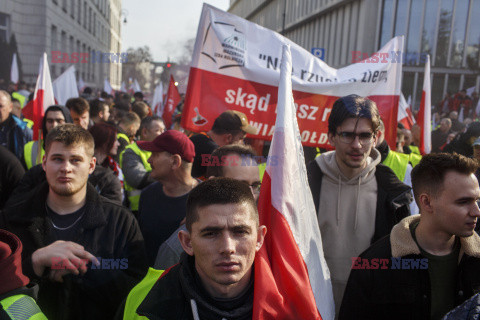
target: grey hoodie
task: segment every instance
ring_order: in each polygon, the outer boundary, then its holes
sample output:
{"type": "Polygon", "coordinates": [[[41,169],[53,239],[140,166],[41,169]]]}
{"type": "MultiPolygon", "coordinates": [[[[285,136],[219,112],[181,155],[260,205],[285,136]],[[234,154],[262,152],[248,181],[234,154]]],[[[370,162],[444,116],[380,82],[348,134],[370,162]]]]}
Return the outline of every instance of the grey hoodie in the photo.
{"type": "Polygon", "coordinates": [[[367,166],[357,175],[349,179],[343,175],[338,166],[335,157],[335,151],[328,152],[323,154],[315,160],[324,174],[322,181],[318,217],[326,261],[330,270],[337,314],[341,303],[352,265],[352,258],[357,257],[370,246],[375,229],[375,223],[378,185],[375,176],[376,165],[381,161],[380,153],[376,149],[372,149],[372,153],[367,160],[367,166]]]}

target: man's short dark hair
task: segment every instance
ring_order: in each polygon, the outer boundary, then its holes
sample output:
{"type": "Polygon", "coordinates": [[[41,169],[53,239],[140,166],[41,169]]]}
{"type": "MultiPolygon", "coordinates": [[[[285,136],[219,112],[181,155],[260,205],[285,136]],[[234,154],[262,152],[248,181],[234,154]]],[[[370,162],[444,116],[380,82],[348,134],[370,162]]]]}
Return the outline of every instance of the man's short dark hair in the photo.
{"type": "Polygon", "coordinates": [[[135,97],[133,98],[138,98],[143,99],[144,97],[143,93],[139,91],[135,92],[133,96],[135,97]]]}
{"type": "Polygon", "coordinates": [[[108,104],[104,101],[102,101],[98,99],[94,99],[94,100],[90,102],[90,117],[95,117],[99,116],[99,113],[105,110],[105,106],[109,107],[108,106],[108,104]]]}
{"type": "Polygon", "coordinates": [[[140,129],[140,132],[143,128],[150,129],[152,124],[154,121],[158,121],[164,124],[163,119],[156,115],[152,116],[148,116],[142,119],[141,122],[139,131],[140,129]]]}
{"type": "Polygon", "coordinates": [[[190,233],[192,230],[192,224],[198,220],[198,209],[204,207],[217,204],[237,204],[248,203],[252,210],[257,224],[258,226],[259,222],[258,213],[255,200],[248,184],[244,182],[228,178],[213,178],[199,184],[191,191],[188,197],[186,207],[186,228],[190,233]]]}
{"type": "Polygon", "coordinates": [[[88,101],[86,99],[82,98],[71,98],[67,100],[66,105],[66,106],[69,110],[74,112],[80,115],[84,114],[87,110],[88,112],[90,108],[88,101]]]}
{"type": "Polygon", "coordinates": [[[334,103],[328,120],[328,132],[332,134],[337,134],[337,129],[346,119],[351,118],[357,119],[364,118],[371,120],[372,124],[372,129],[375,134],[378,130],[380,122],[380,116],[375,102],[367,98],[364,98],[354,94],[337,99],[334,103]]]}
{"type": "Polygon", "coordinates": [[[411,173],[413,191],[416,202],[420,204],[419,199],[420,194],[426,192],[435,197],[439,195],[442,190],[445,176],[447,172],[451,171],[467,175],[474,174],[478,167],[478,164],[476,160],[454,153],[434,153],[423,156],[418,165],[414,167],[411,173]]]}
{"type": "Polygon", "coordinates": [[[53,142],[59,142],[67,146],[80,145],[84,145],[87,154],[93,156],[94,154],[94,140],[91,134],[86,130],[79,126],[72,124],[63,124],[52,129],[47,135],[45,143],[45,150],[47,155],[53,142]]]}
{"type": "Polygon", "coordinates": [[[236,144],[234,145],[226,145],[219,148],[214,151],[211,155],[209,162],[210,164],[207,168],[206,177],[221,177],[224,175],[223,170],[222,160],[228,155],[239,155],[243,160],[243,157],[248,158],[249,161],[252,161],[251,165],[257,165],[255,159],[256,155],[254,150],[249,146],[236,144]]]}

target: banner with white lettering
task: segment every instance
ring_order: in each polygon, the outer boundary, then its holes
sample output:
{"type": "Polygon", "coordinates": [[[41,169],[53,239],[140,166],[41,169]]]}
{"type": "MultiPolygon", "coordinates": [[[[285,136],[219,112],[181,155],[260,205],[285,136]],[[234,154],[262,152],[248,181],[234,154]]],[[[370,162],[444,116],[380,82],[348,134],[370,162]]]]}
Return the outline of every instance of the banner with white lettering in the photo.
{"type": "Polygon", "coordinates": [[[378,52],[359,62],[340,69],[334,69],[298,45],[277,33],[234,15],[204,3],[198,30],[192,61],[182,120],[183,127],[193,132],[208,131],[219,114],[228,109],[238,110],[246,114],[251,125],[257,128],[258,133],[249,137],[267,140],[271,140],[275,120],[281,56],[283,44],[290,44],[293,64],[292,83],[298,122],[300,127],[302,143],[308,146],[318,146],[330,148],[327,137],[329,113],[333,104],[339,97],[351,94],[357,94],[371,99],[376,102],[386,128],[385,138],[391,146],[395,146],[398,105],[401,89],[403,37],[393,38],[378,52]]]}

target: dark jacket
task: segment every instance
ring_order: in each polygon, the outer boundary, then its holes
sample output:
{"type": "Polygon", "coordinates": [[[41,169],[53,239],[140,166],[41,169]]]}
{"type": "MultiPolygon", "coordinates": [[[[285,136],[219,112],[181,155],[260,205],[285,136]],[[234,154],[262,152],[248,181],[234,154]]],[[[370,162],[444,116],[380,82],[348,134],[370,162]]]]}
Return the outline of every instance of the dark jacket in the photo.
{"type": "MultiPolygon", "coordinates": [[[[369,260],[369,264],[373,265],[373,259],[388,259],[387,268],[383,269],[379,263],[377,268],[367,269],[352,269],[345,292],[338,319],[416,319],[421,320],[430,318],[430,300],[431,292],[428,265],[422,268],[421,264],[407,269],[393,269],[391,262],[392,257],[419,260],[423,258],[418,247],[412,237],[409,225],[420,219],[418,214],[404,219],[394,227],[391,234],[377,242],[361,254],[360,258],[369,260]]],[[[480,289],[480,238],[475,232],[472,236],[465,238],[460,238],[461,243],[460,260],[458,268],[456,295],[456,305],[460,304],[480,289]]]]}
{"type": "Polygon", "coordinates": [[[238,320],[251,319],[253,307],[253,282],[250,288],[245,294],[245,303],[241,303],[236,305],[223,302],[231,310],[227,311],[219,309],[215,304],[216,303],[206,292],[201,286],[198,274],[195,275],[194,258],[184,253],[181,258],[180,263],[165,271],[146,296],[137,309],[137,314],[146,316],[149,320],[188,320],[193,319],[192,306],[191,300],[194,300],[198,313],[199,319],[206,320],[220,319],[238,320]]]}
{"type": "MultiPolygon", "coordinates": [[[[378,187],[375,224],[375,231],[371,243],[373,243],[384,236],[389,234],[394,225],[404,218],[410,215],[409,205],[412,200],[412,196],[410,192],[410,187],[401,182],[390,168],[382,164],[377,164],[375,172],[378,187]]],[[[319,196],[321,189],[323,173],[315,160],[307,164],[308,179],[316,211],[318,211],[320,201],[319,196]]]]}
{"type": "Polygon", "coordinates": [[[21,163],[18,158],[6,148],[0,145],[0,209],[2,209],[8,200],[14,189],[19,183],[25,173],[25,171],[21,163]]]}
{"type": "Polygon", "coordinates": [[[11,114],[9,118],[5,122],[2,126],[3,126],[2,130],[5,130],[6,136],[5,135],[6,141],[0,141],[0,144],[6,143],[6,147],[13,153],[14,153],[19,160],[22,159],[24,151],[24,145],[28,142],[32,140],[33,136],[32,130],[26,126],[28,124],[17,117],[11,114]]]}
{"type": "Polygon", "coordinates": [[[47,215],[45,204],[49,189],[48,183],[44,182],[25,197],[23,201],[5,209],[2,219],[6,229],[16,234],[23,243],[22,263],[24,272],[31,280],[39,283],[40,289],[38,303],[48,319],[113,319],[116,310],[131,289],[146,274],[146,258],[143,238],[135,218],[127,209],[99,195],[91,185],[87,183],[87,193],[84,217],[79,221],[79,229],[77,234],[72,236],[75,242],[81,245],[96,257],[101,257],[102,266],[98,269],[92,269],[90,265],[88,270],[83,276],[68,275],[63,278],[64,283],[51,282],[48,278],[48,269],[41,278],[34,274],[31,258],[34,251],[49,245],[55,241],[51,220],[47,215]],[[126,269],[124,263],[113,267],[106,264],[113,259],[117,262],[121,259],[128,259],[126,269]]]}
{"type": "MultiPolygon", "coordinates": [[[[119,180],[110,169],[97,165],[93,173],[90,175],[88,180],[99,194],[106,198],[121,204],[122,202],[122,187],[119,180]]],[[[13,191],[7,205],[13,205],[18,201],[23,199],[26,193],[27,193],[46,180],[46,176],[41,164],[34,166],[26,172],[22,179],[18,182],[18,186],[13,191]]]]}

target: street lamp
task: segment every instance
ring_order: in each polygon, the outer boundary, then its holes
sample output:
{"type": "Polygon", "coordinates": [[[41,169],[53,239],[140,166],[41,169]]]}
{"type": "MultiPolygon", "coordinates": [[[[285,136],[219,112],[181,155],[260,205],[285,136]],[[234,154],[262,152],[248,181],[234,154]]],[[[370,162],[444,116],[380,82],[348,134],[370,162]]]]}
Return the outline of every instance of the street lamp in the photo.
{"type": "Polygon", "coordinates": [[[126,24],[127,24],[127,17],[129,12],[127,11],[129,10],[123,9],[121,11],[121,16],[125,17],[124,18],[123,23],[126,24]]]}

